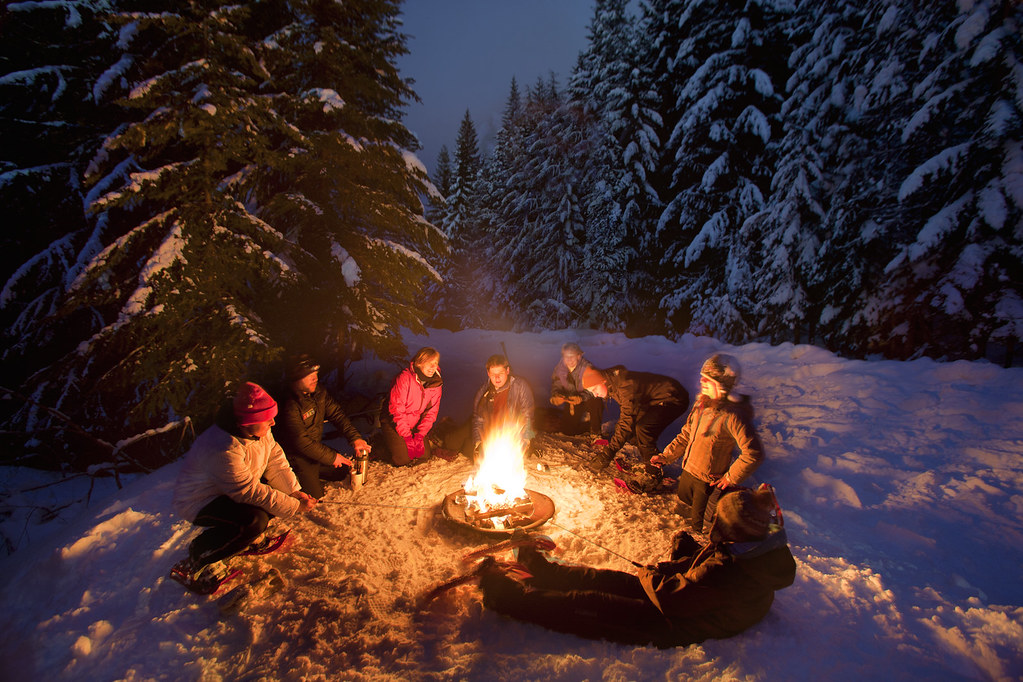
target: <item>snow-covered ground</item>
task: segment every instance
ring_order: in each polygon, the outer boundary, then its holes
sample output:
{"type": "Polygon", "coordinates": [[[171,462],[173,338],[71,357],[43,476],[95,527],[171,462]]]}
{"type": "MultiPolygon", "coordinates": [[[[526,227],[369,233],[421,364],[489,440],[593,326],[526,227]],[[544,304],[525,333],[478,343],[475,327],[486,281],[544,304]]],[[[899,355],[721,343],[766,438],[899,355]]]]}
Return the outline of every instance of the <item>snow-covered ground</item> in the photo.
{"type": "MultiPolygon", "coordinates": [[[[177,463],[143,478],[50,524],[56,530],[26,529],[34,541],[1,562],[0,678],[54,680],[642,680],[708,679],[780,680],[1019,679],[1023,676],[1023,371],[976,363],[850,361],[810,346],[726,346],[704,337],[630,339],[616,334],[562,332],[539,334],[433,331],[428,339],[409,337],[410,350],[426,344],[439,348],[445,384],[442,414],[467,417],[470,396],[484,380],[483,360],[505,345],[515,372],[529,380],[542,403],[562,342],[578,341],[596,366],[618,365],[675,376],[695,392],[699,365],[715,350],[738,356],[745,370],[739,389],[752,395],[768,458],[755,477],[776,486],[798,569],[796,583],[778,594],[769,618],[740,637],[672,650],[624,646],[554,633],[485,611],[475,586],[462,586],[421,610],[416,601],[428,588],[465,570],[460,555],[487,542],[437,517],[443,495],[458,489],[471,472],[468,462],[437,460],[409,470],[372,463],[368,485],[357,493],[338,486],[307,516],[274,522],[292,528],[296,541],[289,552],[233,562],[252,573],[273,564],[290,580],[286,590],[222,620],[213,600],[188,594],[165,577],[196,531],[169,510],[177,463]]],[[[571,464],[576,456],[547,445],[541,449],[550,471],[531,470],[527,486],[553,497],[558,513],[544,529],[558,544],[561,559],[629,570],[627,559],[650,563],[662,558],[678,521],[672,496],[629,496],[571,464]]],[[[383,389],[395,369],[367,361],[352,376],[353,384],[383,389]]]]}

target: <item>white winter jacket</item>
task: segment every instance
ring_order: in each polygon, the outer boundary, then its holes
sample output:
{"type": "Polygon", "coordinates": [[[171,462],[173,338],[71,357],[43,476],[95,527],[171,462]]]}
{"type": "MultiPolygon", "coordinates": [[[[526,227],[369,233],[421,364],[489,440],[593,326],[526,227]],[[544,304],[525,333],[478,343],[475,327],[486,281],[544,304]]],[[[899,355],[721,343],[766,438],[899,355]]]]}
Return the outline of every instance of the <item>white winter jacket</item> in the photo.
{"type": "Polygon", "coordinates": [[[260,439],[247,438],[230,434],[218,425],[214,425],[201,434],[186,454],[183,467],[178,476],[173,497],[173,506],[177,514],[192,522],[204,506],[223,494],[237,502],[258,507],[275,516],[291,516],[299,511],[300,503],[292,494],[301,488],[282,451],[270,432],[260,439]],[[265,476],[267,483],[260,481],[265,476]]]}

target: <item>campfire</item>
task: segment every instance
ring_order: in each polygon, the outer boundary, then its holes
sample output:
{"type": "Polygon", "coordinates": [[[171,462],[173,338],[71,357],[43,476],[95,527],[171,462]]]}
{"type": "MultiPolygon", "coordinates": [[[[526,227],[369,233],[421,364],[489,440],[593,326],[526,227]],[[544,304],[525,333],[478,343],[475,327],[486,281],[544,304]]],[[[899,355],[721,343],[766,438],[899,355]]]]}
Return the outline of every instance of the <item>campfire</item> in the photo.
{"type": "Polygon", "coordinates": [[[541,525],[554,515],[553,501],[545,495],[525,488],[526,474],[521,429],[517,424],[504,428],[494,429],[482,446],[482,456],[476,471],[463,485],[463,489],[450,494],[445,498],[444,513],[451,520],[484,532],[509,533],[516,528],[528,529],[541,525]]]}

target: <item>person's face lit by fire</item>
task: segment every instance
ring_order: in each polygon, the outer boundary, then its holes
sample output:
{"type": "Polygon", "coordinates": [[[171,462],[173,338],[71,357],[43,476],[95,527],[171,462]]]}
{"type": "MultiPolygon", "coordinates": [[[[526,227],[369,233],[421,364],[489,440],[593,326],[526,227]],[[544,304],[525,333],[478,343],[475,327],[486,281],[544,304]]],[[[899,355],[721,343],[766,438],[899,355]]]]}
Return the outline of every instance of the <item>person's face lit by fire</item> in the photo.
{"type": "Polygon", "coordinates": [[[498,390],[502,389],[508,382],[511,374],[510,367],[504,366],[496,366],[488,369],[487,374],[490,381],[494,388],[498,390]]]}
{"type": "Polygon", "coordinates": [[[590,392],[594,397],[599,398],[606,398],[608,395],[608,391],[607,384],[603,382],[590,386],[586,387],[586,390],[590,392]]]}
{"type": "Polygon", "coordinates": [[[581,359],[581,355],[571,352],[562,353],[562,358],[565,365],[570,372],[574,371],[578,366],[581,359]]]}
{"type": "Polygon", "coordinates": [[[718,399],[724,396],[724,392],[720,383],[704,375],[700,375],[700,383],[701,393],[711,399],[718,399]]]}
{"type": "Polygon", "coordinates": [[[276,423],[272,417],[270,420],[250,425],[240,426],[237,428],[244,434],[259,439],[265,436],[270,431],[272,426],[276,423]]]}
{"type": "Polygon", "coordinates": [[[314,371],[304,377],[295,381],[296,388],[307,393],[311,393],[315,392],[318,382],[318,371],[314,371]]]}
{"type": "Polygon", "coordinates": [[[438,357],[423,361],[417,365],[418,369],[427,377],[433,377],[437,372],[439,368],[439,357],[438,357]]]}

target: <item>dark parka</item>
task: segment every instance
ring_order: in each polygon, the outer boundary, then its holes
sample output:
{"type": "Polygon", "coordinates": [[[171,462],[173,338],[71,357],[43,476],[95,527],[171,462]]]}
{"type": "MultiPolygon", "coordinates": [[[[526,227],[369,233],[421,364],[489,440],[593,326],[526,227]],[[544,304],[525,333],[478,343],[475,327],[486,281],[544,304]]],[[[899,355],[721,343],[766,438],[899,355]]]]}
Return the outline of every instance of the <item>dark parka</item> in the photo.
{"type": "Polygon", "coordinates": [[[680,559],[639,570],[639,579],[652,602],[670,621],[670,627],[665,629],[661,645],[685,645],[713,638],[727,638],[743,632],[763,619],[773,603],[775,591],[788,587],[795,581],[796,565],[787,545],[784,529],[776,527],[764,540],[744,543],[715,542],[701,548],[690,536],[686,536],[691,543],[689,553],[680,559]]]}
{"type": "Polygon", "coordinates": [[[650,373],[625,370],[625,366],[616,366],[603,371],[608,389],[608,396],[620,405],[620,413],[614,432],[607,449],[612,454],[621,449],[635,432],[636,421],[644,411],[655,406],[665,406],[676,405],[680,415],[689,404],[689,394],[679,382],[671,377],[650,373]]]}
{"type": "Polygon", "coordinates": [[[774,592],[792,584],[797,569],[781,528],[776,527],[764,540],[748,543],[716,542],[703,547],[686,533],[676,541],[675,560],[639,569],[638,574],[549,561],[535,552],[522,551],[519,558],[533,577],[520,582],[502,572],[485,572],[481,580],[485,606],[509,616],[563,632],[635,645],[653,644],[659,647],[685,646],[713,638],[725,638],[739,634],[764,618],[773,603],[774,592]]]}
{"type": "Polygon", "coordinates": [[[322,443],[324,420],[330,421],[350,443],[363,438],[342,410],[340,406],[327,392],[322,386],[318,385],[312,394],[289,387],[282,402],[275,430],[278,435],[278,439],[289,459],[299,457],[328,466],[333,466],[336,454],[335,450],[322,443]]]}

